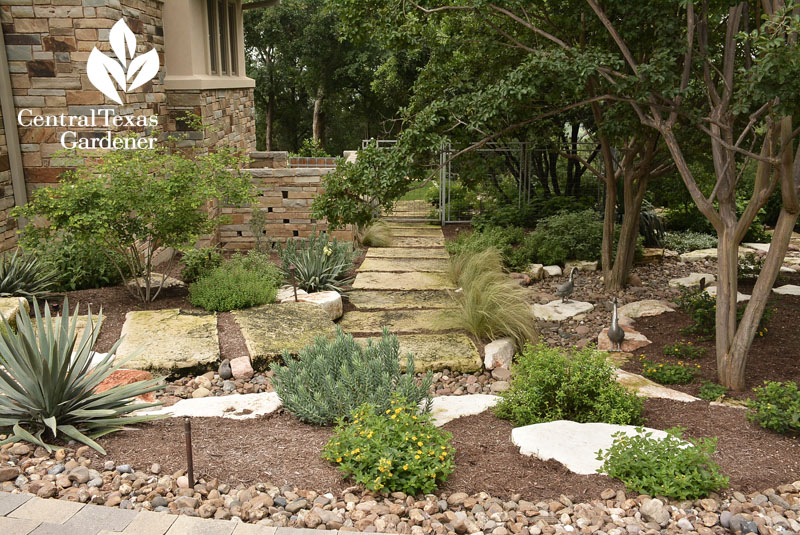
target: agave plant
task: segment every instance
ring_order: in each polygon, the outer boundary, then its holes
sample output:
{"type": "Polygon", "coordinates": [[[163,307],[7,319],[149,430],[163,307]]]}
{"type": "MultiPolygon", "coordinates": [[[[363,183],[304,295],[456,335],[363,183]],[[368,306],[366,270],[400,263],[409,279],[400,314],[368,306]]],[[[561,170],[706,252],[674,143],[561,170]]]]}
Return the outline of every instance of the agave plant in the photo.
{"type": "Polygon", "coordinates": [[[52,450],[53,446],[46,442],[53,438],[73,439],[87,445],[104,454],[105,450],[93,439],[121,429],[125,425],[154,419],[153,416],[129,416],[133,411],[154,406],[161,403],[135,403],[133,398],[163,388],[162,379],[153,379],[122,386],[117,386],[100,393],[94,392],[98,385],[112,373],[123,366],[134,355],[114,361],[119,342],[92,368],[92,363],[95,353],[92,349],[98,337],[102,322],[102,310],[96,324],[90,310],[86,327],[80,339],[76,336],[77,308],[71,319],[68,314],[69,304],[66,298],[63,304],[64,316],[52,318],[47,305],[43,316],[34,300],[35,323],[24,313],[17,318],[16,333],[12,332],[6,318],[2,317],[0,343],[0,428],[11,428],[11,435],[0,444],[24,441],[52,450]]]}
{"type": "Polygon", "coordinates": [[[287,240],[286,246],[279,248],[282,264],[281,270],[288,277],[292,276],[291,267],[294,266],[294,276],[298,286],[309,293],[328,290],[341,291],[342,286],[349,284],[353,279],[348,278],[348,272],[353,268],[353,247],[347,243],[340,243],[336,239],[330,240],[325,233],[318,234],[315,230],[308,239],[287,240]]]}
{"type": "Polygon", "coordinates": [[[26,255],[16,251],[12,254],[5,254],[0,257],[0,297],[12,297],[17,296],[31,299],[42,295],[50,291],[55,285],[57,281],[57,273],[42,263],[33,255],[26,255]]]}

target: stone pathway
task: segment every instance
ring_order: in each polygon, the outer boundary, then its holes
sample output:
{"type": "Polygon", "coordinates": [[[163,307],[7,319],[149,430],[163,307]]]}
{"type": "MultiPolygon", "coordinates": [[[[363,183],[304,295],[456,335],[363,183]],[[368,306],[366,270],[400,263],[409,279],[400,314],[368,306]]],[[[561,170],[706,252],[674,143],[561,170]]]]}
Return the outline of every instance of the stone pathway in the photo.
{"type": "Polygon", "coordinates": [[[342,329],[360,338],[379,336],[384,325],[394,333],[401,333],[400,340],[401,351],[415,353],[416,371],[449,369],[464,372],[472,372],[481,369],[482,363],[478,349],[466,334],[458,331],[451,310],[453,303],[448,291],[457,289],[447,275],[449,255],[444,248],[444,236],[440,228],[422,223],[389,222],[393,237],[392,248],[369,248],[353,284],[354,290],[347,297],[356,310],[345,313],[339,324],[342,329]]]}
{"type": "MultiPolygon", "coordinates": [[[[264,526],[236,521],[210,519],[145,511],[135,511],[54,499],[44,499],[25,494],[15,494],[0,492],[0,534],[6,535],[112,535],[116,534],[133,535],[308,535],[313,530],[264,526]]],[[[327,530],[329,535],[340,535],[337,530],[327,530]]]]}

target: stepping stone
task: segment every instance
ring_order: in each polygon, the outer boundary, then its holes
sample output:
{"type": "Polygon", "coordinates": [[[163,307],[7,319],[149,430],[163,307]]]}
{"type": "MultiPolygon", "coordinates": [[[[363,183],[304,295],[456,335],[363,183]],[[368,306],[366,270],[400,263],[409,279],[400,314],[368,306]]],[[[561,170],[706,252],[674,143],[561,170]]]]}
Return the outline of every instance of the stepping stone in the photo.
{"type": "Polygon", "coordinates": [[[359,310],[390,309],[451,308],[455,303],[447,291],[426,290],[424,291],[352,291],[346,294],[347,299],[359,310]]]}
{"type": "Polygon", "coordinates": [[[771,244],[769,243],[742,243],[742,246],[751,249],[761,252],[766,253],[769,251],[771,244]]]}
{"type": "MultiPolygon", "coordinates": [[[[554,459],[562,464],[573,473],[585,475],[597,474],[603,463],[596,459],[598,450],[608,450],[614,442],[613,434],[622,432],[631,437],[638,434],[637,427],[602,423],[580,423],[562,420],[515,428],[512,432],[512,442],[519,447],[522,455],[537,457],[543,461],[554,459]]],[[[651,438],[664,439],[669,435],[664,431],[644,427],[644,431],[652,433],[651,438]]]]}
{"type": "Polygon", "coordinates": [[[170,417],[218,417],[237,420],[250,419],[273,413],[282,406],[279,396],[276,392],[268,392],[253,394],[235,394],[223,396],[212,396],[194,399],[183,399],[171,406],[153,410],[142,411],[136,414],[163,415],[170,417]]]}
{"type": "Polygon", "coordinates": [[[397,258],[410,259],[417,258],[440,259],[449,259],[449,255],[444,248],[434,249],[423,249],[405,248],[392,247],[388,248],[369,248],[365,258],[397,258]]]}
{"type": "Polygon", "coordinates": [[[336,334],[336,327],[323,307],[308,303],[293,303],[274,304],[242,310],[233,311],[234,318],[240,327],[253,364],[264,364],[281,357],[285,351],[294,356],[320,336],[331,340],[336,334]]]}
{"type": "Polygon", "coordinates": [[[773,288],[773,292],[777,294],[783,295],[800,296],[800,286],[794,285],[785,285],[778,288],[773,288]]]}
{"type": "Polygon", "coordinates": [[[444,238],[444,235],[441,229],[433,227],[401,228],[403,227],[390,227],[394,238],[405,237],[419,237],[444,238]]]}
{"type": "Polygon", "coordinates": [[[701,279],[705,278],[705,284],[709,285],[715,282],[715,275],[704,273],[693,273],[685,277],[673,279],[669,281],[669,286],[675,288],[683,287],[690,288],[699,286],[701,279]]]}
{"type": "Polygon", "coordinates": [[[353,285],[353,289],[374,290],[445,290],[450,289],[454,290],[457,288],[445,274],[417,272],[397,273],[363,272],[357,275],[353,285]]]}
{"type": "Polygon", "coordinates": [[[189,313],[176,309],[149,311],[136,311],[128,312],[121,333],[123,340],[117,352],[117,358],[128,356],[141,347],[141,350],[134,358],[126,363],[126,368],[147,370],[159,374],[204,372],[215,367],[220,357],[216,315],[189,313]]]}
{"type": "Polygon", "coordinates": [[[673,304],[662,300],[643,300],[630,303],[620,307],[618,311],[620,316],[626,317],[632,319],[637,319],[643,317],[648,317],[657,316],[667,312],[674,312],[673,304]]]}
{"type": "Polygon", "coordinates": [[[683,402],[691,402],[698,401],[698,398],[690,395],[664,386],[654,382],[640,375],[617,369],[615,372],[618,382],[630,390],[636,392],[638,396],[648,398],[655,398],[668,399],[683,402]]]}
{"type": "MultiPolygon", "coordinates": [[[[716,259],[718,256],[718,248],[710,248],[708,249],[704,249],[687,252],[680,255],[680,260],[684,262],[691,262],[708,259],[716,259]]],[[[757,250],[747,247],[739,247],[738,252],[738,256],[743,256],[748,253],[753,253],[757,250]]]]}
{"type": "Polygon", "coordinates": [[[387,221],[389,228],[393,229],[436,229],[441,230],[440,224],[435,223],[417,222],[395,221],[387,221]]]}
{"type": "Polygon", "coordinates": [[[348,312],[338,324],[345,332],[354,333],[375,334],[380,335],[384,326],[388,327],[391,332],[420,333],[428,331],[446,331],[461,328],[451,312],[446,310],[396,310],[392,311],[363,312],[357,311],[348,312]]]}
{"type": "MultiPolygon", "coordinates": [[[[0,313],[4,317],[11,327],[12,329],[16,329],[16,319],[21,310],[25,314],[30,314],[30,306],[26,298],[19,297],[9,297],[5,298],[0,298],[0,313]]],[[[2,325],[2,321],[0,321],[0,326],[2,325]]]]}
{"type": "Polygon", "coordinates": [[[538,304],[532,305],[532,313],[537,319],[547,321],[561,321],[583,314],[590,312],[594,309],[594,305],[590,303],[571,300],[564,304],[560,298],[544,305],[538,304]]]}
{"type": "MultiPolygon", "coordinates": [[[[716,298],[717,294],[717,286],[711,286],[707,288],[706,287],[705,292],[710,296],[716,298]]],[[[751,296],[737,292],[737,303],[745,302],[750,300],[751,296]]]]}
{"type": "Polygon", "coordinates": [[[399,258],[395,259],[385,258],[366,258],[357,271],[362,272],[439,272],[443,273],[448,271],[449,264],[447,260],[443,259],[419,259],[399,258]]]}
{"type": "Polygon", "coordinates": [[[437,427],[441,427],[447,423],[461,417],[479,414],[493,407],[502,399],[498,396],[483,394],[471,394],[473,395],[449,396],[437,396],[432,399],[432,406],[431,413],[434,425],[437,427]]]}
{"type": "Polygon", "coordinates": [[[439,247],[444,247],[445,243],[444,236],[440,237],[394,237],[392,241],[392,246],[396,248],[416,248],[439,247]]]}
{"type": "MultiPolygon", "coordinates": [[[[622,352],[626,353],[630,353],[651,344],[651,341],[645,336],[627,325],[621,324],[620,325],[625,333],[625,337],[621,346],[622,352]]],[[[598,342],[597,349],[603,351],[610,351],[612,348],[612,344],[608,337],[608,328],[604,328],[598,336],[598,342]]]]}
{"type": "MultiPolygon", "coordinates": [[[[482,369],[482,361],[477,348],[470,338],[462,333],[449,333],[447,334],[421,335],[407,335],[399,337],[401,356],[412,352],[415,357],[415,372],[450,370],[465,373],[471,373],[482,369]]],[[[361,343],[366,343],[367,338],[360,338],[361,343]]]]}
{"type": "Polygon", "coordinates": [[[598,261],[589,261],[573,260],[566,262],[563,272],[569,274],[574,266],[579,271],[597,271],[598,267],[598,261]]]}

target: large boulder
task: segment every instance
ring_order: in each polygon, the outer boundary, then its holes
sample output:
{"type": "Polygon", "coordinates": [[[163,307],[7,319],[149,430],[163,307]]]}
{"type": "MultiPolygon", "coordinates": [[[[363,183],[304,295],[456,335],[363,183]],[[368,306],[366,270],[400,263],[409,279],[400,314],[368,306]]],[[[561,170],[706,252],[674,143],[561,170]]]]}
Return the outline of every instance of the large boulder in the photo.
{"type": "Polygon", "coordinates": [[[570,300],[565,303],[559,298],[544,305],[538,304],[532,305],[532,313],[537,319],[545,321],[561,321],[583,314],[590,312],[595,308],[592,303],[570,300]]]}
{"type": "Polygon", "coordinates": [[[509,337],[504,337],[493,341],[484,347],[484,367],[488,370],[492,370],[498,368],[510,368],[516,349],[516,345],[514,339],[509,337]]]}
{"type": "Polygon", "coordinates": [[[705,279],[705,285],[707,286],[715,282],[715,277],[713,274],[703,273],[692,273],[685,277],[673,279],[669,280],[669,286],[675,288],[685,287],[687,288],[698,287],[702,279],[705,279]]]}
{"type": "MultiPolygon", "coordinates": [[[[633,329],[631,326],[621,323],[620,325],[625,333],[625,337],[621,345],[621,352],[630,353],[635,351],[652,343],[647,337],[633,329]]],[[[608,351],[612,350],[612,344],[608,337],[608,328],[604,328],[598,336],[598,342],[597,349],[603,351],[608,351]]]]}
{"type": "Polygon", "coordinates": [[[543,264],[529,264],[527,271],[528,276],[530,277],[532,281],[538,281],[543,279],[545,275],[544,268],[543,264]]]}
{"type": "Polygon", "coordinates": [[[552,265],[550,266],[544,266],[543,269],[544,277],[558,277],[562,276],[563,272],[562,268],[557,265],[552,265]]]}
{"type": "Polygon", "coordinates": [[[563,272],[569,274],[574,266],[578,271],[598,271],[598,261],[571,260],[566,262],[563,272]]]}
{"type": "Polygon", "coordinates": [[[643,317],[657,316],[667,312],[674,312],[674,304],[661,300],[651,300],[653,299],[633,302],[620,307],[618,311],[620,316],[626,317],[632,319],[637,319],[643,317]]]}
{"type": "Polygon", "coordinates": [[[314,304],[323,308],[328,314],[331,320],[336,320],[342,317],[343,313],[343,305],[341,295],[335,291],[322,291],[304,295],[298,298],[299,301],[314,304]]]}

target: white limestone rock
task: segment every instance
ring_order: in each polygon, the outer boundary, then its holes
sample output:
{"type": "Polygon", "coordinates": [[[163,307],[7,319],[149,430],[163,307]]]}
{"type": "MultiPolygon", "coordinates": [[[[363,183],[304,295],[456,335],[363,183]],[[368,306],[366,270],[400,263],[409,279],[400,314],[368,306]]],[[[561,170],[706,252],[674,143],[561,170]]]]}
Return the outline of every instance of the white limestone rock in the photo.
{"type": "MultiPolygon", "coordinates": [[[[745,302],[750,300],[751,296],[742,293],[737,291],[737,303],[745,302]]],[[[705,289],[705,292],[710,296],[716,298],[717,294],[717,286],[712,286],[705,289]]]]}
{"type": "Polygon", "coordinates": [[[705,278],[705,284],[709,285],[715,282],[716,280],[714,275],[705,273],[696,273],[692,272],[689,276],[673,279],[669,281],[669,286],[675,288],[684,287],[688,288],[697,287],[702,279],[705,278]]]}
{"type": "Polygon", "coordinates": [[[565,262],[564,273],[569,274],[574,266],[578,271],[597,271],[598,267],[598,261],[592,261],[573,260],[565,262]]]}
{"type": "Polygon", "coordinates": [[[473,415],[481,413],[496,405],[499,401],[501,397],[485,394],[474,394],[470,395],[448,396],[438,396],[433,398],[431,413],[434,425],[440,427],[451,421],[461,417],[473,415]]]}
{"type": "Polygon", "coordinates": [[[515,354],[516,346],[514,340],[509,337],[504,337],[493,341],[485,346],[484,351],[485,356],[484,361],[484,365],[487,370],[492,370],[496,368],[510,368],[511,363],[515,354]]]}
{"type": "Polygon", "coordinates": [[[192,399],[184,399],[171,406],[158,409],[145,411],[141,414],[165,415],[169,417],[219,417],[238,420],[245,419],[250,419],[272,413],[279,409],[282,405],[277,393],[273,392],[252,394],[236,394],[224,396],[211,396],[192,399]]]}
{"type": "MultiPolygon", "coordinates": [[[[312,303],[321,306],[328,314],[332,320],[336,320],[342,317],[343,313],[343,307],[341,295],[335,291],[323,291],[299,296],[298,295],[298,300],[303,302],[312,303]]],[[[290,301],[294,300],[292,295],[290,301]]]]}
{"type": "Polygon", "coordinates": [[[559,298],[544,305],[538,304],[532,305],[532,313],[537,319],[547,321],[561,321],[583,314],[590,312],[594,309],[594,305],[590,303],[571,300],[565,303],[559,298]]]}
{"type": "Polygon", "coordinates": [[[637,319],[643,317],[657,316],[667,312],[675,312],[673,304],[666,301],[649,299],[626,304],[620,307],[618,311],[620,316],[632,319],[637,319]]]}
{"type": "MultiPolygon", "coordinates": [[[[606,450],[613,444],[612,434],[622,432],[629,436],[637,436],[636,426],[627,426],[602,423],[583,423],[561,420],[520,427],[512,430],[512,442],[519,447],[522,455],[533,456],[545,461],[553,458],[575,474],[589,475],[594,474],[602,467],[602,462],[596,459],[597,451],[601,449],[606,450]]],[[[645,432],[652,432],[652,438],[663,439],[667,437],[667,433],[660,430],[645,428],[645,432]]]]}
{"type": "Polygon", "coordinates": [[[800,286],[796,285],[785,285],[778,288],[773,288],[773,292],[777,294],[783,295],[800,296],[800,286]]]}
{"type": "Polygon", "coordinates": [[[527,273],[532,281],[537,281],[542,280],[545,276],[544,266],[541,264],[531,264],[528,266],[527,273]]]}
{"type": "MultiPolygon", "coordinates": [[[[281,303],[290,302],[288,301],[294,302],[294,290],[292,286],[282,286],[277,292],[276,298],[276,302],[281,303]]],[[[298,287],[297,292],[298,301],[301,297],[309,295],[308,293],[298,287]]]]}
{"type": "Polygon", "coordinates": [[[617,382],[621,384],[641,397],[666,399],[683,402],[691,403],[700,399],[690,395],[664,386],[654,382],[640,375],[617,369],[615,372],[617,382]]]}
{"type": "Polygon", "coordinates": [[[562,268],[556,264],[551,266],[543,266],[544,277],[558,277],[562,276],[563,272],[562,268]]]}

